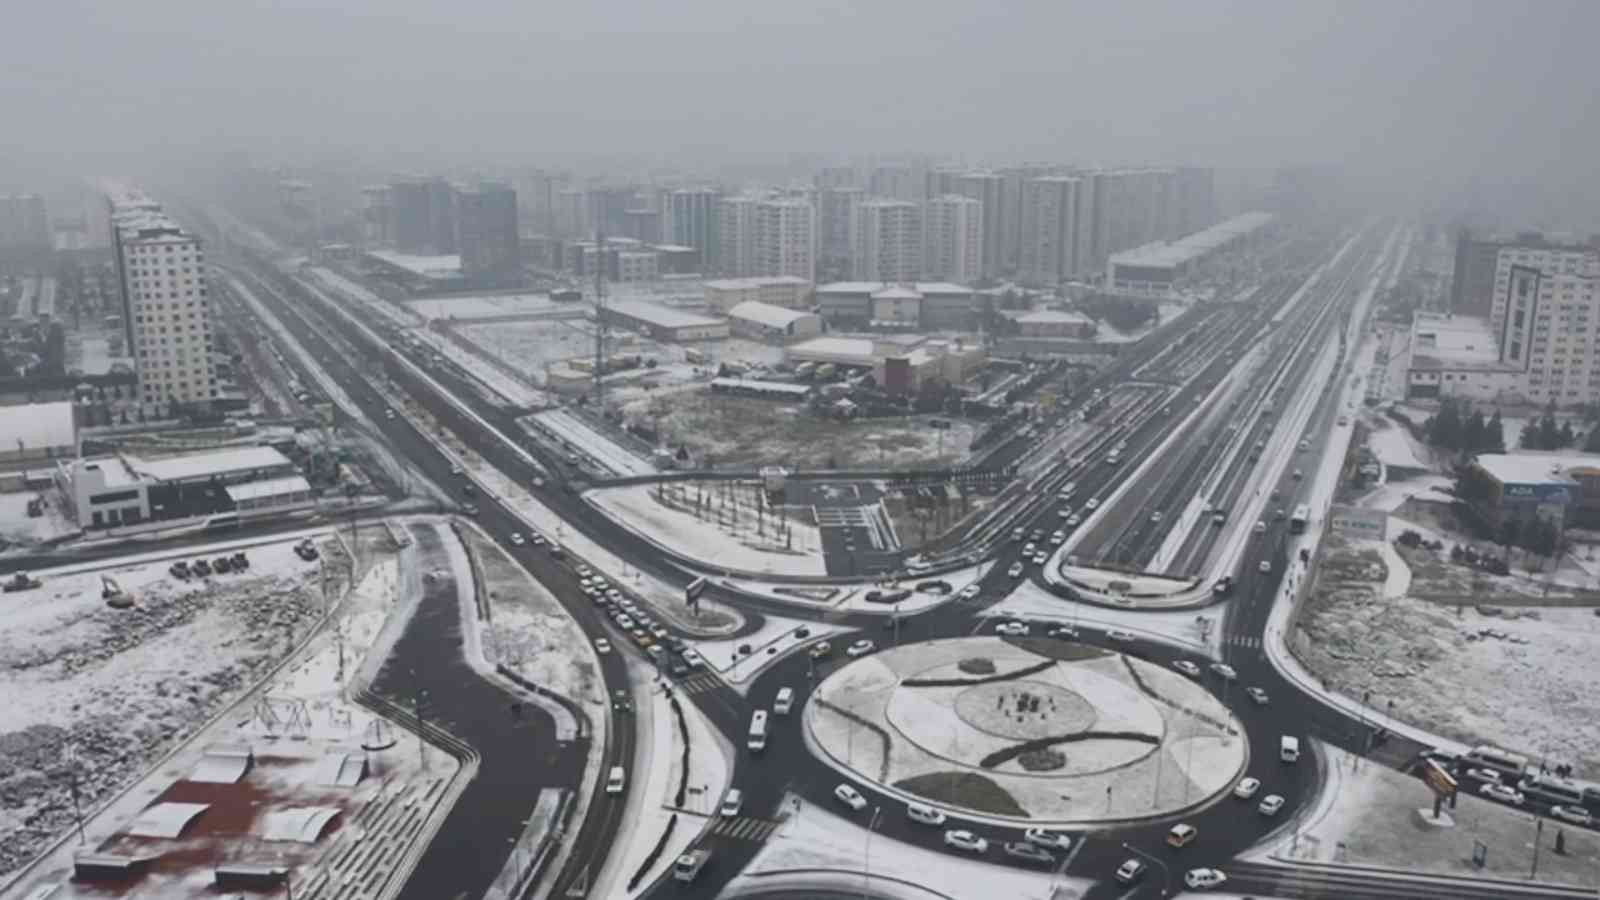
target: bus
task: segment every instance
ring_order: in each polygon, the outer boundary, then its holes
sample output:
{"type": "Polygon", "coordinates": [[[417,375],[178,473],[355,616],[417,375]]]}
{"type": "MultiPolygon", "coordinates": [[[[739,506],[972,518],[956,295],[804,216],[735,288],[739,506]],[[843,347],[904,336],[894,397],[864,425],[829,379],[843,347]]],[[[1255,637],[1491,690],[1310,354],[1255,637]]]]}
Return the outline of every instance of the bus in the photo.
{"type": "Polygon", "coordinates": [[[1523,793],[1551,805],[1561,805],[1573,808],[1582,808],[1585,804],[1583,791],[1575,784],[1565,780],[1546,776],[1528,775],[1521,780],[1517,786],[1523,793]]]}
{"type": "Polygon", "coordinates": [[[1310,518],[1310,512],[1308,504],[1300,504],[1294,510],[1290,520],[1290,532],[1293,534],[1301,534],[1305,532],[1310,518]]]}
{"type": "Polygon", "coordinates": [[[767,734],[768,714],[767,710],[758,710],[753,713],[747,743],[748,749],[752,752],[761,752],[766,747],[767,734]]]}
{"type": "Polygon", "coordinates": [[[1492,769],[1508,776],[1508,781],[1515,782],[1525,774],[1528,766],[1527,757],[1491,746],[1482,745],[1470,749],[1463,759],[1463,764],[1492,769]]]}

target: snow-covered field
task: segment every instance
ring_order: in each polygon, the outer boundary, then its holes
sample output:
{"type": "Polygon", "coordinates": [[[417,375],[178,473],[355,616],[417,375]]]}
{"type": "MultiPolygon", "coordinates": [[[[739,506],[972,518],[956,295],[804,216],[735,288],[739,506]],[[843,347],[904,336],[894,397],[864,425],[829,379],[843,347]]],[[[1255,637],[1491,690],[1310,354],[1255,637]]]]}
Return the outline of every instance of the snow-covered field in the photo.
{"type": "Polygon", "coordinates": [[[79,530],[62,508],[59,495],[54,491],[45,492],[46,505],[42,516],[31,518],[26,514],[28,501],[40,496],[38,492],[28,491],[0,494],[0,550],[7,549],[6,544],[32,546],[73,535],[79,530]]]}
{"type": "MultiPolygon", "coordinates": [[[[520,371],[542,384],[547,365],[575,358],[593,358],[595,341],[592,322],[585,318],[552,318],[539,320],[456,325],[455,332],[520,371]]],[[[614,337],[610,348],[613,353],[646,353],[637,340],[626,337],[614,337]]]]}
{"type": "Polygon", "coordinates": [[[535,427],[545,431],[565,444],[588,456],[618,475],[626,476],[658,474],[655,466],[642,456],[621,445],[580,417],[564,409],[555,409],[536,414],[530,418],[535,427]]]}
{"type": "MultiPolygon", "coordinates": [[[[306,563],[293,554],[291,540],[250,548],[248,572],[181,581],[169,575],[165,558],[77,571],[77,575],[38,571],[45,585],[30,592],[7,594],[0,606],[0,681],[6,701],[0,713],[0,839],[0,874],[19,865],[71,822],[71,803],[63,791],[50,789],[50,774],[69,745],[75,747],[87,773],[80,787],[85,810],[109,797],[262,675],[307,634],[323,607],[318,563],[306,563]],[[102,575],[111,576],[136,605],[128,610],[109,609],[101,599],[102,575]]],[[[333,589],[346,564],[337,543],[322,543],[333,589]]],[[[189,559],[214,556],[204,548],[192,548],[182,555],[189,559]]]]}
{"type": "Polygon", "coordinates": [[[586,500],[616,521],[650,541],[707,567],[773,576],[818,576],[827,574],[819,529],[812,523],[787,518],[787,530],[780,534],[771,511],[766,512],[763,533],[758,534],[755,511],[747,510],[742,518],[727,519],[713,492],[705,494],[710,503],[702,514],[695,513],[695,491],[680,484],[656,486],[634,485],[593,490],[584,495],[586,500]]]}
{"type": "Polygon", "coordinates": [[[1371,420],[1376,427],[1368,436],[1368,446],[1383,465],[1417,469],[1431,468],[1425,460],[1427,453],[1399,424],[1385,420],[1371,420]]]}
{"type": "Polygon", "coordinates": [[[407,300],[404,305],[426,319],[446,319],[465,320],[542,314],[571,307],[551,300],[548,294],[498,294],[478,296],[472,295],[407,300]]]}
{"type": "Polygon", "coordinates": [[[1204,801],[1232,783],[1246,763],[1247,749],[1232,714],[1201,685],[1167,668],[1086,646],[1041,637],[1031,650],[990,636],[904,645],[849,662],[827,676],[804,711],[807,742],[829,764],[860,778],[958,810],[963,817],[1082,824],[1168,815],[1204,801]],[[1010,756],[1021,743],[1061,735],[1076,735],[1039,753],[1010,756]],[[915,684],[916,680],[967,681],[989,675],[1027,671],[1017,678],[978,684],[915,684]]]}
{"type": "MultiPolygon", "coordinates": [[[[1496,582],[1538,589],[1521,578],[1484,578],[1489,591],[1474,598],[1469,576],[1463,575],[1459,606],[1381,595],[1382,572],[1338,574],[1342,558],[1359,559],[1351,552],[1325,556],[1316,594],[1308,601],[1300,623],[1305,639],[1294,641],[1296,655],[1317,675],[1326,677],[1341,694],[1359,696],[1371,691],[1371,705],[1394,715],[1423,729],[1469,744],[1493,743],[1553,762],[1575,762],[1582,776],[1600,779],[1600,694],[1596,694],[1594,658],[1600,653],[1600,617],[1587,608],[1495,607],[1496,582]]],[[[1413,567],[1413,591],[1423,571],[1413,567]]]]}
{"type": "MultiPolygon", "coordinates": [[[[1297,840],[1287,835],[1272,851],[1284,859],[1332,861],[1443,874],[1525,880],[1533,869],[1533,843],[1537,829],[1532,815],[1481,799],[1463,788],[1455,810],[1445,809],[1455,822],[1454,828],[1433,828],[1420,825],[1415,811],[1433,808],[1433,793],[1421,780],[1357,758],[1334,747],[1319,743],[1329,777],[1316,809],[1308,815],[1297,840]],[[1485,868],[1479,869],[1471,863],[1475,840],[1488,846],[1485,868]]],[[[1541,881],[1592,886],[1600,865],[1600,834],[1568,826],[1563,828],[1566,855],[1555,854],[1556,824],[1547,821],[1540,837],[1538,872],[1541,881]]]]}
{"type": "MultiPolygon", "coordinates": [[[[864,827],[868,813],[849,819],[823,807],[804,806],[792,814],[728,888],[730,895],[787,890],[792,897],[811,890],[830,894],[857,893],[869,884],[871,896],[910,900],[976,900],[1001,897],[1011,900],[1061,900],[1086,893],[1093,884],[1083,879],[1064,879],[1011,866],[998,866],[918,847],[875,834],[869,839],[864,827]]],[[[784,806],[791,807],[795,798],[786,798],[784,806]]]]}

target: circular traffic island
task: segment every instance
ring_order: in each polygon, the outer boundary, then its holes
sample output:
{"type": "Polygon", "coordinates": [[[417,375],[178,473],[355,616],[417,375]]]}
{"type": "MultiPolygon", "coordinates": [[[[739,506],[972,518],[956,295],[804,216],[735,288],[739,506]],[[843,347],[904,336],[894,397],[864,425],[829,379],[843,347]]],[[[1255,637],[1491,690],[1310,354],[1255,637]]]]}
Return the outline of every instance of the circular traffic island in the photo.
{"type": "Polygon", "coordinates": [[[1248,745],[1234,715],[1201,685],[1165,667],[1111,651],[1041,637],[1013,641],[984,636],[935,641],[902,646],[855,660],[830,675],[814,692],[803,717],[811,750],[856,781],[947,808],[958,815],[1060,827],[1169,818],[1209,801],[1231,787],[1247,763],[1248,745]]]}

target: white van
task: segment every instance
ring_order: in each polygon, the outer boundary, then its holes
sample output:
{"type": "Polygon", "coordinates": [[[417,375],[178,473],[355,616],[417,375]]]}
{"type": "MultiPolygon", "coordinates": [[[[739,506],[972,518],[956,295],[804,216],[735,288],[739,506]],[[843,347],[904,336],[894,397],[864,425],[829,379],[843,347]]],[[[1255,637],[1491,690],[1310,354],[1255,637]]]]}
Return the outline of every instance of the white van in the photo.
{"type": "Polygon", "coordinates": [[[1300,753],[1300,745],[1297,737],[1289,736],[1285,735],[1280,738],[1280,761],[1287,763],[1294,763],[1298,760],[1300,753]]]}
{"type": "Polygon", "coordinates": [[[625,771],[623,767],[619,766],[614,766],[610,768],[605,789],[607,794],[618,794],[622,793],[625,787],[625,771]]]}
{"type": "Polygon", "coordinates": [[[767,710],[758,710],[753,713],[747,742],[748,749],[753,752],[760,752],[765,749],[767,737],[768,714],[767,710]]]}
{"type": "Polygon", "coordinates": [[[906,813],[908,819],[921,824],[937,827],[942,826],[946,820],[945,814],[930,806],[916,802],[907,802],[906,813]]]}
{"type": "Polygon", "coordinates": [[[782,687],[777,692],[774,703],[773,711],[776,715],[783,716],[789,715],[792,709],[794,700],[794,693],[792,688],[788,687],[782,687]]]}

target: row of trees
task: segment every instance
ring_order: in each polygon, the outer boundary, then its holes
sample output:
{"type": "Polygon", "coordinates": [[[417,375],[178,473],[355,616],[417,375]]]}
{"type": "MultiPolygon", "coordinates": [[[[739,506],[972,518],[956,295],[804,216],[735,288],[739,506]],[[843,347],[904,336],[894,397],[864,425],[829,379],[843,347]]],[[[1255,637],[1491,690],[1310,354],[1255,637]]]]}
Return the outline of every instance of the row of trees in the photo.
{"type": "Polygon", "coordinates": [[[1521,448],[1536,450],[1553,450],[1564,449],[1574,446],[1578,440],[1578,436],[1570,421],[1558,423],[1555,416],[1556,407],[1552,401],[1546,408],[1543,415],[1537,419],[1530,419],[1523,427],[1519,441],[1521,448]]]}
{"type": "Polygon", "coordinates": [[[1504,452],[1503,423],[1498,409],[1487,419],[1481,410],[1474,410],[1456,398],[1446,397],[1441,402],[1439,412],[1425,421],[1423,427],[1426,440],[1430,445],[1466,455],[1489,452],[1504,452]]]}

